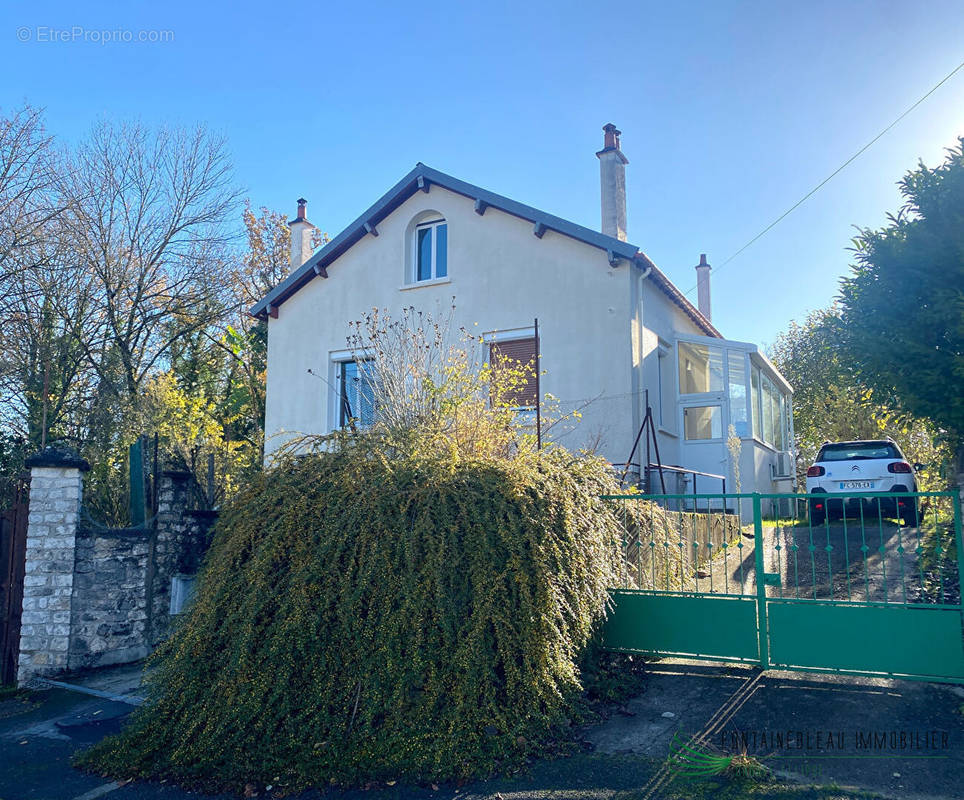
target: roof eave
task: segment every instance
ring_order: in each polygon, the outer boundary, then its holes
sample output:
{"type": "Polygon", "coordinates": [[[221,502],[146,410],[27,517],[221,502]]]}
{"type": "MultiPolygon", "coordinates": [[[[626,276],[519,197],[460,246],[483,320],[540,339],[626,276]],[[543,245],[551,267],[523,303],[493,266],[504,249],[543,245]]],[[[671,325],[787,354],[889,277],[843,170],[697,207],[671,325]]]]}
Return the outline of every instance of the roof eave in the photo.
{"type": "Polygon", "coordinates": [[[649,276],[660,289],[684,311],[696,325],[708,335],[717,338],[723,339],[723,336],[712,324],[685,296],[659,268],[642,251],[638,251],[636,255],[637,264],[642,268],[650,270],[649,276]]]}

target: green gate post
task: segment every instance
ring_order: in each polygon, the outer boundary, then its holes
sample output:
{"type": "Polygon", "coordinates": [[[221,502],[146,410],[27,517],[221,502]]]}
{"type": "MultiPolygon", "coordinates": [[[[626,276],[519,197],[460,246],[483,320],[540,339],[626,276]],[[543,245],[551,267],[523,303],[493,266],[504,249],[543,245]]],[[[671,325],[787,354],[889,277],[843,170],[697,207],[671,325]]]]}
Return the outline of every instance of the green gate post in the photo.
{"type": "Polygon", "coordinates": [[[757,592],[759,656],[761,668],[765,670],[769,668],[767,633],[766,602],[766,585],[764,568],[762,512],[760,493],[753,493],[752,500],[754,523],[756,581],[757,592]]]}
{"type": "Polygon", "coordinates": [[[144,525],[146,521],[146,498],[143,459],[143,444],[142,437],[138,437],[136,441],[130,446],[129,455],[130,503],[130,521],[132,526],[136,527],[144,525]]]}
{"type": "Polygon", "coordinates": [[[953,504],[954,522],[957,550],[957,563],[959,579],[960,579],[961,562],[964,557],[964,536],[962,536],[962,512],[961,493],[956,490],[952,498],[953,504]]]}
{"type": "MultiPolygon", "coordinates": [[[[964,534],[962,534],[962,513],[961,492],[957,486],[955,489],[952,500],[956,545],[956,560],[957,574],[959,583],[964,581],[964,574],[962,574],[962,560],[964,560],[964,534]]],[[[962,638],[964,636],[964,598],[959,598],[958,603],[961,607],[962,638]]]]}

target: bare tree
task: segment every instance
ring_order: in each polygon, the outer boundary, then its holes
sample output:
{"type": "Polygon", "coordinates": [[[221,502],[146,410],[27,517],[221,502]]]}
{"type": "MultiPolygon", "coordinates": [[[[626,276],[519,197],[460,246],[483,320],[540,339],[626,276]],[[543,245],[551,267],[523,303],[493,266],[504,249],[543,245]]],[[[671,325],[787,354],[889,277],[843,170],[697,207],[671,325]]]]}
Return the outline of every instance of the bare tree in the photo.
{"type": "Polygon", "coordinates": [[[88,363],[82,343],[86,331],[98,317],[86,276],[69,262],[70,240],[57,219],[45,224],[41,237],[29,247],[18,247],[10,260],[13,266],[4,279],[0,303],[0,395],[0,425],[26,439],[34,448],[46,444],[50,430],[59,438],[80,439],[83,435],[95,374],[88,363]]]}
{"type": "Polygon", "coordinates": [[[67,202],[62,179],[62,160],[43,127],[40,111],[26,107],[0,119],[0,319],[0,425],[4,430],[28,441],[33,448],[44,443],[48,429],[65,421],[78,397],[78,377],[84,368],[73,338],[82,327],[86,308],[64,259],[69,248],[63,225],[67,202]],[[68,305],[74,311],[66,317],[63,312],[68,305]]]}
{"type": "Polygon", "coordinates": [[[44,226],[63,212],[63,196],[58,190],[58,176],[57,163],[52,140],[43,127],[41,111],[25,106],[6,116],[0,116],[0,283],[21,267],[19,252],[34,248],[43,237],[44,226]]]}
{"type": "Polygon", "coordinates": [[[201,130],[164,129],[152,131],[138,125],[104,125],[98,125],[76,154],[70,180],[71,205],[69,215],[78,263],[89,277],[100,316],[83,340],[84,349],[105,390],[134,401],[146,377],[164,364],[174,341],[217,322],[226,309],[226,252],[232,237],[226,226],[239,200],[224,141],[201,130]]]}

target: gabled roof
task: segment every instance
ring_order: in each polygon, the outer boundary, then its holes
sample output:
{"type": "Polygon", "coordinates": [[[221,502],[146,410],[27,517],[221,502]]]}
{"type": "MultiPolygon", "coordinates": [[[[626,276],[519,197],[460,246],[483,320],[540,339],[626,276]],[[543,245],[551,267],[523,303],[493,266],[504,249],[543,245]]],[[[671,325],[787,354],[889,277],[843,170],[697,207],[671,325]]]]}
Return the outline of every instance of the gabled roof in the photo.
{"type": "Polygon", "coordinates": [[[419,162],[408,174],[346,228],[250,309],[250,315],[263,318],[276,311],[282,303],[312,279],[325,272],[326,268],[362,238],[377,229],[377,225],[418,191],[429,191],[430,186],[435,185],[474,200],[479,214],[491,207],[533,223],[535,234],[541,238],[546,230],[551,230],[605,251],[612,265],[622,258],[645,268],[652,267],[650,278],[708,335],[723,337],[636,246],[488,191],[431,168],[419,162]]]}

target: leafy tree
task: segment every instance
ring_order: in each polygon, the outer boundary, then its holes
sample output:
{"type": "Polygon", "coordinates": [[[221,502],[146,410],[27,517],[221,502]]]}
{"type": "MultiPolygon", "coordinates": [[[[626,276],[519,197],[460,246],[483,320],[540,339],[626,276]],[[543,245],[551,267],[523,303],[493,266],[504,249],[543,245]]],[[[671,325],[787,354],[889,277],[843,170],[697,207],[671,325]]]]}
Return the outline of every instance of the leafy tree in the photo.
{"type": "Polygon", "coordinates": [[[0,509],[10,508],[16,501],[24,472],[24,460],[35,452],[30,450],[26,440],[16,435],[5,432],[0,432],[0,509]]]}
{"type": "Polygon", "coordinates": [[[960,139],[940,166],[930,169],[921,162],[917,169],[906,174],[899,184],[905,203],[896,215],[889,215],[889,224],[879,230],[861,229],[853,242],[856,260],[850,276],[842,280],[840,330],[848,366],[877,403],[929,419],[944,432],[957,454],[958,470],[964,470],[964,138],[960,139]]]}
{"type": "Polygon", "coordinates": [[[857,383],[849,367],[850,359],[842,348],[837,328],[839,324],[839,309],[835,306],[810,313],[803,323],[792,322],[787,330],[779,336],[770,349],[770,357],[794,388],[793,410],[798,477],[802,486],[807,467],[812,464],[822,443],[827,440],[836,441],[890,437],[897,441],[909,459],[928,466],[921,476],[923,485],[934,489],[940,474],[940,466],[947,457],[946,447],[935,443],[938,431],[932,422],[893,410],[874,401],[870,392],[857,383]]]}

